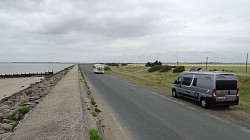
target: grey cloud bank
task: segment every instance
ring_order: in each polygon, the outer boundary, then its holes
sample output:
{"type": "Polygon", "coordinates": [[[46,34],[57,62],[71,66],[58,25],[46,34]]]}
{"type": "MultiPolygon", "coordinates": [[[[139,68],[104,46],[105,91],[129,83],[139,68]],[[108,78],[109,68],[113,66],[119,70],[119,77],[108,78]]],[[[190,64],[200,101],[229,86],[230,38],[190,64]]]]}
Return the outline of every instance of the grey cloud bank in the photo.
{"type": "Polygon", "coordinates": [[[237,1],[233,0],[188,0],[113,0],[43,0],[39,1],[33,0],[2,0],[0,3],[0,62],[23,61],[49,61],[72,62],[142,62],[153,61],[158,59],[164,62],[175,62],[177,58],[183,62],[203,62],[207,56],[211,58],[211,61],[232,62],[240,62],[244,63],[246,53],[250,51],[250,1],[246,0],[237,1]]]}

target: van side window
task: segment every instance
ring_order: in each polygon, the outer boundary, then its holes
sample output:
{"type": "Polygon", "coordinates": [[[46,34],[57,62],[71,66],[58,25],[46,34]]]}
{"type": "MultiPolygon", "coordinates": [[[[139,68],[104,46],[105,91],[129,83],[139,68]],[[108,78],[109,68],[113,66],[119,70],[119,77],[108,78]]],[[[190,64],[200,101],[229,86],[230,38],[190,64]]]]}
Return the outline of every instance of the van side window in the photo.
{"type": "Polygon", "coordinates": [[[182,82],[183,85],[190,86],[191,84],[192,78],[188,77],[183,77],[182,82]]]}
{"type": "Polygon", "coordinates": [[[193,82],[193,86],[197,86],[197,78],[194,78],[193,82]]]}

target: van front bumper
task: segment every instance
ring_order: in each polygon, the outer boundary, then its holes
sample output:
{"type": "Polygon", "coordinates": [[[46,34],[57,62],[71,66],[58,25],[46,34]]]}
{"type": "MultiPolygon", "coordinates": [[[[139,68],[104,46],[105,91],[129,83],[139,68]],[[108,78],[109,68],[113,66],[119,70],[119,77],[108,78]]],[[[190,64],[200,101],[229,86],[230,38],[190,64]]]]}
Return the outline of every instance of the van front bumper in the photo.
{"type": "Polygon", "coordinates": [[[230,105],[238,105],[239,103],[239,99],[238,99],[235,101],[216,101],[216,99],[208,98],[207,101],[209,105],[213,106],[217,106],[230,105]]]}

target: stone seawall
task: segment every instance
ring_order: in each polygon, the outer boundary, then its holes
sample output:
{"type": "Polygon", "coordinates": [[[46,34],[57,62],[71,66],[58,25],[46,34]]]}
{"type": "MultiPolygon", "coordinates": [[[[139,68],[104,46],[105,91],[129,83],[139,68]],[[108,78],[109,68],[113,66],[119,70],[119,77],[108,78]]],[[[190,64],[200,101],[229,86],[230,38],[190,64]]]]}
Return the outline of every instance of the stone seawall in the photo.
{"type": "Polygon", "coordinates": [[[32,85],[25,89],[15,93],[12,95],[8,97],[3,98],[0,102],[0,135],[9,132],[13,131],[16,126],[18,125],[19,121],[23,119],[26,113],[33,108],[42,101],[43,98],[47,95],[51,88],[67,74],[73,67],[74,66],[70,66],[52,76],[44,78],[43,80],[32,85]]]}

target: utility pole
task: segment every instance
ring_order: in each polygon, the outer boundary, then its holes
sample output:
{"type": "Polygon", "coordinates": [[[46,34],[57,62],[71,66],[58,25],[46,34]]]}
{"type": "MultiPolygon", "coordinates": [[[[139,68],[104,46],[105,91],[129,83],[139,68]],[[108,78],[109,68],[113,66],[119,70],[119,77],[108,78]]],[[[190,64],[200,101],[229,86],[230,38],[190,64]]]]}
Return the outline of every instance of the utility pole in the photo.
{"type": "Polygon", "coordinates": [[[208,58],[207,56],[206,59],[206,70],[207,70],[208,58]]]}
{"type": "Polygon", "coordinates": [[[177,67],[179,63],[178,61],[178,57],[177,59],[177,67]]]}
{"type": "Polygon", "coordinates": [[[246,64],[246,74],[248,71],[248,54],[247,52],[246,64]]]}

